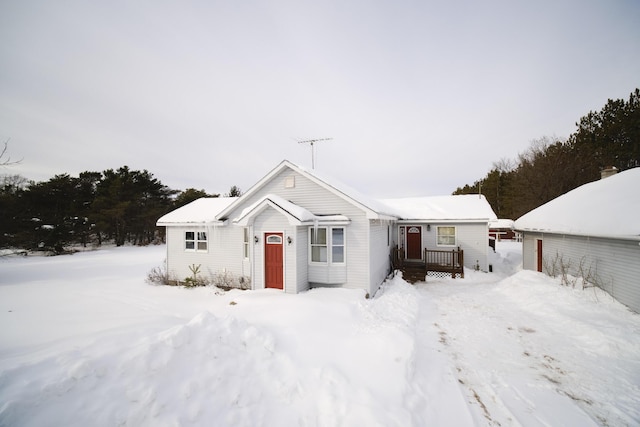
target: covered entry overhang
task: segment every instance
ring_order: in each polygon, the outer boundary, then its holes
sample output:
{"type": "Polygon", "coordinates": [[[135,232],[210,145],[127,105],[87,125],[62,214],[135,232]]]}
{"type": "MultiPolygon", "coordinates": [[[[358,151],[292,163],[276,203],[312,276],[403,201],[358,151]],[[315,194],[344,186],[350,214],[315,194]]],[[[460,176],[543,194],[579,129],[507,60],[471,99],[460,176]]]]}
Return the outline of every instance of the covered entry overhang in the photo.
{"type": "Polygon", "coordinates": [[[243,227],[247,230],[245,234],[253,237],[254,244],[250,245],[250,255],[246,260],[253,273],[254,289],[271,288],[281,289],[289,293],[295,293],[308,289],[313,279],[314,267],[310,261],[311,249],[307,249],[310,244],[310,229],[325,227],[344,227],[350,224],[350,219],[344,215],[317,215],[302,207],[277,195],[268,194],[242,210],[239,215],[231,220],[234,226],[243,227]]]}

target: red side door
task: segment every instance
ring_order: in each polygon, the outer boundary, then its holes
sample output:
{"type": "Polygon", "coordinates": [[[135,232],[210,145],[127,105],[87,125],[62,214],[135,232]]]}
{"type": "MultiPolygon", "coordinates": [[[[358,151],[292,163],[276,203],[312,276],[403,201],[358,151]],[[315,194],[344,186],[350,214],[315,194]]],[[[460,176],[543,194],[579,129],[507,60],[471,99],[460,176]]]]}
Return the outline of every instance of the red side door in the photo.
{"type": "Polygon", "coordinates": [[[265,233],[264,245],[265,275],[265,287],[268,288],[283,289],[284,281],[283,250],[283,233],[265,233]]]}
{"type": "Polygon", "coordinates": [[[410,226],[406,228],[406,237],[407,249],[406,256],[408,260],[422,260],[422,247],[421,230],[421,226],[410,226]]]}
{"type": "Polygon", "coordinates": [[[543,256],[542,251],[543,253],[543,246],[542,241],[543,240],[539,239],[536,241],[537,247],[536,245],[537,265],[537,271],[542,273],[543,269],[543,256]]]}

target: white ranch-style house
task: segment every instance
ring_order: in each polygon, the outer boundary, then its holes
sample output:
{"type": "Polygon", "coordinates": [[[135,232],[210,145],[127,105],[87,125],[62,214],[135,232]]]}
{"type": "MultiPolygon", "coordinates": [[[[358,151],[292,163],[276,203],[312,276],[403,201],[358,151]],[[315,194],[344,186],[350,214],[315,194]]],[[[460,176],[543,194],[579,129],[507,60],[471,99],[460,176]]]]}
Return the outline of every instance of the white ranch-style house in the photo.
{"type": "Polygon", "coordinates": [[[223,274],[252,289],[275,288],[294,294],[320,285],[363,289],[371,297],[391,272],[392,251],[398,247],[407,261],[424,261],[424,248],[448,250],[463,249],[465,253],[465,267],[488,271],[488,222],[496,218],[485,197],[476,195],[377,200],[363,196],[356,191],[284,160],[239,198],[202,198],[165,215],[158,220],[157,225],[166,227],[167,251],[167,273],[179,282],[194,275],[194,270],[199,266],[198,275],[210,278],[223,274]]]}

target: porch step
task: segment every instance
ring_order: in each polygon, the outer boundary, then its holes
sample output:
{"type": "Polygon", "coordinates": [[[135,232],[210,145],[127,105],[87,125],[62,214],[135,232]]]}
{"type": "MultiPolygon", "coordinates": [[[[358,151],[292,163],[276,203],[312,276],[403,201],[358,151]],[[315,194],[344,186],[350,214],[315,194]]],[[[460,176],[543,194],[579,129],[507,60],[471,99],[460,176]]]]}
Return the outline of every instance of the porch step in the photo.
{"type": "Polygon", "coordinates": [[[417,282],[424,282],[425,280],[426,272],[424,266],[406,266],[401,269],[403,275],[403,279],[409,283],[414,284],[417,282]]]}

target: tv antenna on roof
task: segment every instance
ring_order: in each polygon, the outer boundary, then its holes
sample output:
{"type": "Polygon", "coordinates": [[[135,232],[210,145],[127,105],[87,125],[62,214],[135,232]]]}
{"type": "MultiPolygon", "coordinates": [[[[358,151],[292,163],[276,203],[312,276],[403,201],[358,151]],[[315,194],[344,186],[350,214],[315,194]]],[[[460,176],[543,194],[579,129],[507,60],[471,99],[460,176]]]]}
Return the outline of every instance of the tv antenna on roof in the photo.
{"type": "Polygon", "coordinates": [[[330,140],[333,138],[322,138],[320,139],[313,139],[301,141],[298,141],[299,144],[303,144],[306,143],[310,144],[312,156],[312,169],[315,169],[315,156],[314,151],[315,153],[314,147],[314,143],[318,142],[330,140]]]}

